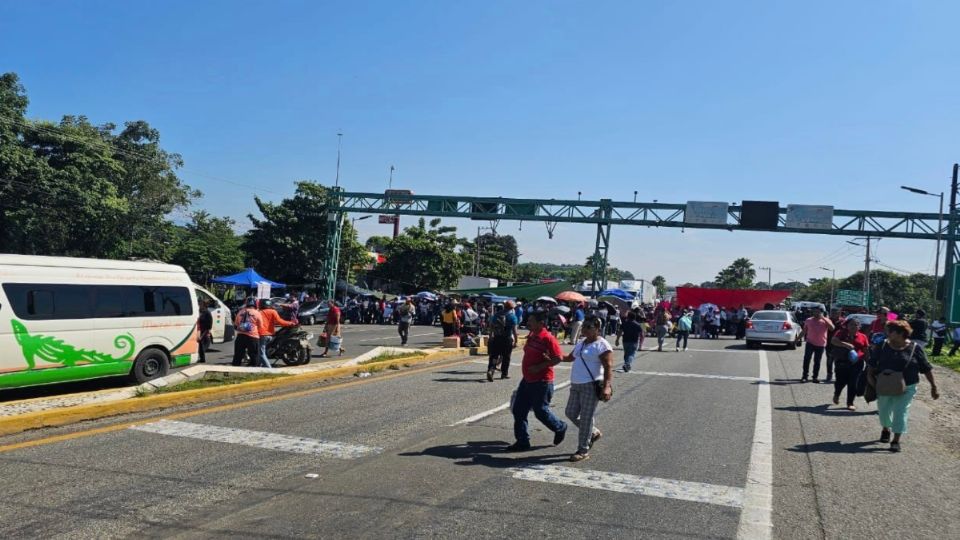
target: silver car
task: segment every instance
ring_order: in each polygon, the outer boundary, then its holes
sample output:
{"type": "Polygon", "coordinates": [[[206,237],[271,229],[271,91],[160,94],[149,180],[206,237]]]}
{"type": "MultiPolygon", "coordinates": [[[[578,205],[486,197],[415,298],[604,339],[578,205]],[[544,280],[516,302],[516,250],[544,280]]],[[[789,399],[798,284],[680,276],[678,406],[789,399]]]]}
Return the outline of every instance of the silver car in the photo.
{"type": "Polygon", "coordinates": [[[791,312],[779,310],[765,310],[755,312],[747,322],[746,335],[746,343],[748,347],[757,348],[762,343],[785,343],[789,349],[796,349],[801,342],[802,336],[802,328],[791,312]]]}

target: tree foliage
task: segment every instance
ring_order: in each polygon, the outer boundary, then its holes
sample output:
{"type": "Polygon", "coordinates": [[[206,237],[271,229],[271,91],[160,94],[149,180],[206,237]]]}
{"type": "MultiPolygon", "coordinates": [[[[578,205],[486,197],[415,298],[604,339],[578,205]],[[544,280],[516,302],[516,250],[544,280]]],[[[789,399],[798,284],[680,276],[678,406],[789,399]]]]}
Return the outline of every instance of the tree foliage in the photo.
{"type": "Polygon", "coordinates": [[[204,211],[196,211],[191,216],[191,221],[184,226],[178,227],[172,262],[184,267],[195,280],[202,283],[208,283],[211,278],[220,275],[235,273],[243,269],[244,261],[244,253],[242,249],[242,238],[233,231],[235,223],[232,219],[214,217],[204,211]]]}
{"type": "MultiPolygon", "coordinates": [[[[299,181],[293,197],[284,199],[279,203],[265,202],[258,197],[254,199],[262,217],[249,216],[253,227],[247,233],[243,243],[244,250],[248,255],[248,265],[255,260],[257,270],[267,278],[290,283],[313,283],[321,281],[328,232],[327,215],[329,190],[325,187],[309,181],[299,181]]],[[[349,269],[366,263],[367,251],[357,240],[355,231],[348,220],[344,222],[341,234],[341,249],[338,264],[338,278],[344,277],[349,269]]]]}
{"type": "Polygon", "coordinates": [[[466,273],[469,267],[469,255],[461,251],[467,240],[456,236],[456,227],[440,226],[440,219],[431,220],[428,227],[425,219],[420,218],[417,225],[407,228],[396,238],[389,241],[383,248],[386,261],[378,266],[370,273],[370,277],[386,282],[393,283],[396,289],[405,293],[413,293],[425,290],[448,290],[454,288],[462,275],[466,273]]]}
{"type": "Polygon", "coordinates": [[[657,292],[657,297],[662,298],[666,295],[667,291],[667,283],[665,278],[660,275],[656,275],[651,282],[651,283],[655,288],[657,292]]]}
{"type": "Polygon", "coordinates": [[[756,271],[753,267],[753,263],[748,258],[738,258],[729,266],[720,271],[717,275],[714,281],[717,288],[736,289],[746,289],[752,287],[756,276],[756,271]]]}
{"type": "Polygon", "coordinates": [[[0,236],[5,250],[28,254],[121,258],[140,257],[167,260],[171,256],[176,230],[167,217],[172,211],[184,208],[199,195],[180,180],[176,172],[182,165],[182,157],[161,149],[159,132],[143,121],[126,122],[121,130],[111,123],[94,126],[83,116],[65,116],[58,122],[28,120],[25,115],[29,100],[16,74],[8,73],[0,76],[0,236]]]}
{"type": "Polygon", "coordinates": [[[499,279],[501,283],[515,280],[516,261],[519,255],[516,239],[510,235],[498,235],[487,233],[464,245],[464,253],[471,257],[471,268],[476,267],[477,245],[479,241],[479,276],[499,279]]]}

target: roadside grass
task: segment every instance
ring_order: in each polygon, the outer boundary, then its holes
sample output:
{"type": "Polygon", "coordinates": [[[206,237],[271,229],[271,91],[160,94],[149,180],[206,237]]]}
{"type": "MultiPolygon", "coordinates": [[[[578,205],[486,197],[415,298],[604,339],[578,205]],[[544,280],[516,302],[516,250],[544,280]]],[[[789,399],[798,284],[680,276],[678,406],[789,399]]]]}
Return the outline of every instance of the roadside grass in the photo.
{"type": "Polygon", "coordinates": [[[397,362],[387,363],[391,360],[396,360],[416,358],[420,358],[427,355],[417,352],[407,352],[405,353],[384,353],[364,361],[357,363],[361,366],[365,366],[358,369],[353,376],[362,376],[362,374],[372,374],[380,372],[386,369],[393,370],[399,370],[406,367],[410,367],[412,364],[405,362],[397,362]]]}
{"type": "Polygon", "coordinates": [[[233,385],[258,380],[271,379],[290,376],[287,374],[263,374],[255,373],[253,374],[245,374],[225,376],[217,376],[190,381],[174,386],[167,386],[161,387],[153,391],[146,391],[138,387],[136,393],[137,397],[144,397],[152,395],[184,391],[188,390],[233,385]]]}
{"type": "Polygon", "coordinates": [[[418,352],[407,352],[403,353],[383,353],[375,357],[359,362],[358,365],[363,365],[372,364],[389,360],[395,360],[426,356],[422,353],[418,352]]]}
{"type": "MultiPolygon", "coordinates": [[[[934,356],[930,354],[928,349],[928,358],[930,362],[941,366],[949,368],[960,373],[960,355],[956,356],[949,356],[945,354],[934,356]]],[[[946,344],[943,350],[948,350],[946,344]]]]}

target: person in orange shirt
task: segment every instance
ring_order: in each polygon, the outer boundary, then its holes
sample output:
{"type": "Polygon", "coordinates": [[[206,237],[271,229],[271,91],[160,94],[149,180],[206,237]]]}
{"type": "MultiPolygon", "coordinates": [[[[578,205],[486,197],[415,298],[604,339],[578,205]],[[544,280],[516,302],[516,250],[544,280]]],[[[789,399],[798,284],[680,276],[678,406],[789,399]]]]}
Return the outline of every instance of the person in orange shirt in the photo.
{"type": "Polygon", "coordinates": [[[259,342],[260,360],[264,367],[271,368],[272,366],[267,355],[267,348],[269,343],[273,340],[276,326],[286,327],[297,326],[297,322],[284,320],[274,308],[271,300],[267,299],[260,300],[260,308],[261,322],[259,328],[259,342]]]}

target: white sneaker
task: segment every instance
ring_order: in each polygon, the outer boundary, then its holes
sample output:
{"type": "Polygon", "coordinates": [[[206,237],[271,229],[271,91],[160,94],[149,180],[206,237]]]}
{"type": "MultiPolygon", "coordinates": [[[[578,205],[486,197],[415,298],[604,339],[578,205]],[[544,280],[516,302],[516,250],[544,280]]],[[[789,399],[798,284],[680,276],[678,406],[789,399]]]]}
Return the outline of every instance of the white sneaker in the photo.
{"type": "Polygon", "coordinates": [[[687,347],[684,347],[683,351],[685,352],[689,349],[687,347]]]}
{"type": "Polygon", "coordinates": [[[675,347],[675,352],[679,352],[680,350],[680,348],[679,347],[675,347]]]}

